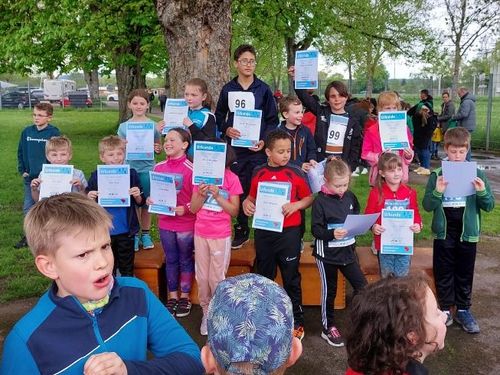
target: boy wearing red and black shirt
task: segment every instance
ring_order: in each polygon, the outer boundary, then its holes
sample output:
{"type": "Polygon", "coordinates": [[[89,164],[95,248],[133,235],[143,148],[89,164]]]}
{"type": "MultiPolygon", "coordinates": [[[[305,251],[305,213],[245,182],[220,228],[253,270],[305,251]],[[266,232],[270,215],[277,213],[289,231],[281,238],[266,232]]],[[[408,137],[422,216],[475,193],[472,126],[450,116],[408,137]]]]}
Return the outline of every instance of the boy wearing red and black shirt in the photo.
{"type": "Polygon", "coordinates": [[[295,325],[294,336],[300,339],[304,338],[301,280],[299,269],[301,240],[301,232],[300,228],[301,220],[300,210],[304,210],[312,204],[313,198],[311,191],[303,173],[298,167],[288,164],[291,156],[291,138],[288,133],[281,130],[274,130],[267,136],[265,152],[268,158],[268,163],[254,169],[249,194],[242,204],[245,215],[250,216],[254,214],[258,183],[265,182],[288,183],[290,187],[290,202],[283,205],[282,209],[284,216],[283,231],[279,233],[260,229],[255,229],[256,268],[258,273],[272,280],[276,277],[276,266],[278,266],[282,276],[284,289],[292,300],[295,325]]]}

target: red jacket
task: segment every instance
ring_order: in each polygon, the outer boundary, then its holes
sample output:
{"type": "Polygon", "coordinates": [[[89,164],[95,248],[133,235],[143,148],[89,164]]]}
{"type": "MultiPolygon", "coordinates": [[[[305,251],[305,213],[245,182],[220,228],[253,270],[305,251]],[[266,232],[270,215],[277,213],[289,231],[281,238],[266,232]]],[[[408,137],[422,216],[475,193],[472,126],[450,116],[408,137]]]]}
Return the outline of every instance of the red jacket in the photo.
{"type": "MultiPolygon", "coordinates": [[[[393,192],[385,182],[382,186],[382,199],[379,198],[379,191],[377,187],[373,187],[370,191],[365,212],[367,214],[376,213],[380,213],[385,206],[386,200],[391,200],[408,201],[404,203],[406,209],[414,209],[414,223],[423,224],[419,212],[416,191],[405,184],[401,183],[397,191],[393,192]]],[[[374,235],[375,245],[376,250],[380,250],[380,235],[374,235]]],[[[377,224],[381,224],[381,217],[378,217],[377,224]]]]}

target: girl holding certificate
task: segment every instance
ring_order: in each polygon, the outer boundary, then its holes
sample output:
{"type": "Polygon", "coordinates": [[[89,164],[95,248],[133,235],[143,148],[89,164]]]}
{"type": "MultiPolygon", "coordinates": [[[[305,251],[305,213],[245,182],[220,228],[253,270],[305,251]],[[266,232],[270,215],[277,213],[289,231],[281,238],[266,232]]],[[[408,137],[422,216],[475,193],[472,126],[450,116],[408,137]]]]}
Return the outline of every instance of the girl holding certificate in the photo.
{"type": "Polygon", "coordinates": [[[223,185],[219,186],[206,184],[194,185],[191,203],[191,211],[196,214],[194,234],[196,277],[198,288],[198,294],[203,313],[200,329],[201,335],[207,335],[207,325],[208,307],[217,286],[224,279],[229,265],[231,249],[231,220],[239,214],[240,196],[243,192],[238,176],[232,172],[229,168],[236,159],[233,149],[228,144],[226,155],[226,166],[223,185]]]}
{"type": "Polygon", "coordinates": [[[354,194],[348,190],[350,181],[351,171],[345,162],[336,158],[327,161],[325,168],[325,183],[313,202],[311,219],[312,227],[312,233],[316,240],[313,255],[316,259],[321,281],[321,308],[323,329],[321,336],[329,345],[339,347],[345,344],[335,324],[334,317],[334,304],[337,288],[337,275],[339,270],[347,278],[356,293],[364,287],[367,282],[359,266],[355,252],[355,238],[349,235],[343,227],[346,217],[350,214],[358,214],[360,210],[359,202],[354,194]]]}
{"type": "MultiPolygon", "coordinates": [[[[367,201],[366,214],[379,213],[384,209],[403,210],[409,209],[413,211],[414,224],[409,229],[414,233],[418,233],[421,231],[422,223],[418,207],[416,191],[403,183],[403,162],[400,156],[394,153],[386,152],[381,155],[378,164],[378,174],[376,182],[376,186],[372,187],[367,201]]],[[[392,273],[399,277],[407,275],[410,267],[411,255],[401,254],[381,254],[381,234],[386,230],[381,224],[381,215],[372,227],[372,231],[374,235],[374,244],[375,248],[379,253],[379,263],[381,276],[385,277],[392,273]]]]}

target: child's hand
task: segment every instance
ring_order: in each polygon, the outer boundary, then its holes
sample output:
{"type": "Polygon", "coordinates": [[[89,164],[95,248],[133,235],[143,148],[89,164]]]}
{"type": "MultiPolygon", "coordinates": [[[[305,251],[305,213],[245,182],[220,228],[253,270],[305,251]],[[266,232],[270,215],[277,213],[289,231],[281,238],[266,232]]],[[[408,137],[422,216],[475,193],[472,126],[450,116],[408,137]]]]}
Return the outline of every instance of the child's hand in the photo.
{"type": "Polygon", "coordinates": [[[88,198],[96,200],[98,196],[98,191],[89,191],[87,194],[88,198]]]}
{"type": "Polygon", "coordinates": [[[288,72],[289,76],[291,76],[294,80],[295,76],[295,68],[293,65],[288,68],[288,72]]]}
{"type": "Polygon", "coordinates": [[[312,167],[313,166],[309,163],[306,162],[302,164],[301,169],[305,172],[307,173],[312,167]]]}
{"type": "Polygon", "coordinates": [[[140,188],[136,186],[129,189],[129,194],[135,198],[136,198],[140,197],[141,193],[140,188]]]}
{"type": "Polygon", "coordinates": [[[297,211],[298,209],[296,203],[298,202],[293,202],[295,203],[287,203],[282,206],[282,212],[285,217],[287,217],[291,215],[297,211]]]}
{"type": "Polygon", "coordinates": [[[208,185],[208,189],[214,198],[217,198],[219,195],[219,187],[215,185],[208,185]]]}
{"type": "Polygon", "coordinates": [[[480,192],[485,190],[485,185],[484,181],[479,177],[477,177],[473,180],[472,184],[473,182],[474,187],[477,192],[480,192]]]}
{"type": "Polygon", "coordinates": [[[84,366],[84,375],[104,375],[108,374],[113,375],[127,375],[127,369],[122,359],[114,352],[106,352],[94,355],[93,355],[87,360],[84,366]]]}
{"type": "Polygon", "coordinates": [[[30,185],[32,190],[37,190],[39,187],[41,183],[42,182],[40,178],[36,178],[32,180],[30,185]]]}
{"type": "Polygon", "coordinates": [[[83,189],[82,183],[80,179],[72,179],[70,182],[71,185],[75,187],[78,191],[82,191],[83,189]]]}
{"type": "Polygon", "coordinates": [[[378,224],[374,224],[372,227],[372,232],[376,235],[380,235],[386,230],[382,226],[378,224]]]}
{"type": "Polygon", "coordinates": [[[183,125],[187,127],[189,127],[193,125],[194,124],[193,121],[192,121],[187,117],[186,116],[183,120],[183,125]]]}
{"type": "Polygon", "coordinates": [[[312,159],[308,161],[310,162],[308,163],[310,163],[312,167],[316,167],[317,163],[318,164],[316,160],[312,159]]]}
{"type": "Polygon", "coordinates": [[[422,226],[420,224],[416,223],[412,225],[411,224],[410,229],[411,231],[416,234],[420,233],[420,232],[422,228],[422,226]]]}
{"type": "Polygon", "coordinates": [[[160,154],[162,152],[163,148],[161,144],[162,143],[156,143],[155,141],[154,146],[154,151],[156,154],[160,154]]]}
{"type": "Polygon", "coordinates": [[[225,134],[230,138],[235,139],[239,139],[239,138],[241,135],[240,131],[232,127],[228,127],[226,130],[225,134]]]}
{"type": "Polygon", "coordinates": [[[255,208],[256,208],[254,203],[247,199],[245,199],[242,204],[242,207],[244,212],[246,216],[252,216],[255,212],[255,208]]]}
{"type": "Polygon", "coordinates": [[[28,172],[24,172],[22,175],[23,178],[29,177],[29,173],[28,172]]]}
{"type": "Polygon", "coordinates": [[[177,217],[178,216],[182,216],[186,213],[186,209],[185,206],[178,206],[176,207],[175,207],[174,211],[177,217]]]}
{"type": "Polygon", "coordinates": [[[347,235],[348,231],[342,228],[336,228],[334,231],[334,235],[335,239],[341,239],[345,237],[347,235]]]}
{"type": "Polygon", "coordinates": [[[412,149],[410,148],[405,148],[403,151],[403,155],[405,159],[409,160],[413,159],[414,153],[412,149]]]}
{"type": "Polygon", "coordinates": [[[437,177],[435,190],[440,193],[443,193],[446,189],[448,182],[446,181],[445,180],[443,175],[437,177]]]}
{"type": "Polygon", "coordinates": [[[158,132],[162,133],[163,130],[165,126],[165,122],[166,121],[162,120],[160,121],[156,124],[156,128],[158,131],[158,132]]]}
{"type": "Polygon", "coordinates": [[[147,205],[149,206],[154,204],[154,201],[150,198],[152,197],[147,197],[146,200],[146,205],[147,205]]]}
{"type": "Polygon", "coordinates": [[[198,192],[201,196],[206,197],[208,193],[209,189],[209,185],[204,183],[201,183],[198,187],[198,192]]]}
{"type": "Polygon", "coordinates": [[[255,146],[249,148],[249,150],[256,152],[257,152],[263,149],[265,144],[263,140],[259,140],[255,145],[255,146]]]}

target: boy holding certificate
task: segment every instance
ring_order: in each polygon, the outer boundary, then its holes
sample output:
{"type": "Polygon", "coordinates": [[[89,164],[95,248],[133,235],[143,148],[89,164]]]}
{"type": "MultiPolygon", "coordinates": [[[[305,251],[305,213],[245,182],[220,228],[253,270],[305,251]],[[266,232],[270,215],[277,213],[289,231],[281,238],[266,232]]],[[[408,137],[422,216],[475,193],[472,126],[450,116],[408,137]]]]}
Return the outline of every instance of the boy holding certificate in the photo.
{"type": "MultiPolygon", "coordinates": [[[[130,168],[130,178],[128,193],[132,198],[128,207],[105,207],[106,211],[111,215],[113,224],[110,230],[111,240],[111,244],[115,261],[113,271],[115,275],[118,268],[121,276],[133,276],[134,262],[134,238],[139,230],[139,223],[137,215],[137,208],[144,204],[145,200],[137,172],[132,168],[130,168]]],[[[116,166],[123,165],[125,158],[125,143],[119,136],[108,136],[99,141],[99,153],[100,159],[104,164],[116,166]]],[[[91,175],[88,186],[86,190],[89,198],[97,200],[99,195],[98,178],[98,173],[96,169],[91,175]]]]}
{"type": "MultiPolygon", "coordinates": [[[[435,237],[433,245],[433,264],[437,296],[440,307],[447,315],[447,326],[452,325],[453,319],[468,333],[480,333],[479,325],[470,311],[473,278],[477,244],[479,240],[481,221],[480,210],[488,212],[494,209],[495,202],[487,178],[483,171],[477,169],[475,178],[470,181],[474,188],[475,194],[459,197],[447,196],[446,191],[451,184],[458,184],[458,181],[445,181],[442,168],[437,168],[431,174],[428,181],[423,202],[423,206],[426,211],[433,211],[432,230],[435,237]],[[454,318],[450,310],[454,305],[457,309],[454,318]]],[[[464,162],[470,146],[470,133],[463,127],[448,129],[444,136],[444,149],[450,162],[464,162]]]]}
{"type": "Polygon", "coordinates": [[[291,138],[287,133],[280,130],[274,130],[269,135],[266,141],[266,147],[265,151],[268,158],[267,164],[260,166],[254,170],[249,195],[242,204],[245,215],[250,216],[256,212],[257,189],[260,182],[266,182],[289,187],[290,195],[290,202],[282,205],[282,213],[284,217],[282,233],[269,230],[255,229],[255,241],[257,273],[267,277],[273,280],[276,276],[276,266],[278,266],[282,275],[284,288],[292,301],[294,314],[295,326],[294,335],[300,339],[304,337],[301,282],[301,276],[299,272],[301,229],[300,231],[301,217],[300,210],[304,210],[312,204],[313,198],[308,184],[302,171],[294,165],[289,164],[291,152],[291,138]]]}
{"type": "MultiPolygon", "coordinates": [[[[48,140],[45,148],[47,160],[52,164],[61,165],[68,165],[72,157],[72,142],[65,136],[56,136],[48,140]]],[[[87,181],[83,172],[79,169],[73,168],[73,174],[71,182],[71,192],[84,192],[88,185],[87,181]]],[[[40,186],[43,182],[43,171],[38,178],[33,179],[31,183],[32,195],[34,202],[38,201],[40,196],[40,186]]]]}
{"type": "MultiPolygon", "coordinates": [[[[279,123],[276,105],[273,94],[268,85],[255,76],[256,58],[256,51],[252,45],[241,45],[234,51],[234,65],[239,75],[226,84],[221,91],[215,113],[218,129],[228,141],[240,138],[241,133],[233,127],[234,113],[238,109],[249,110],[262,110],[260,125],[259,139],[255,147],[235,147],[236,157],[236,163],[232,165],[232,170],[239,178],[244,192],[241,197],[242,202],[248,194],[252,172],[256,166],[265,163],[266,159],[265,155],[262,151],[264,147],[264,140],[269,132],[276,128],[279,123]]],[[[248,241],[249,232],[248,219],[240,209],[237,219],[232,244],[233,249],[241,248],[244,243],[248,241]]]]}

